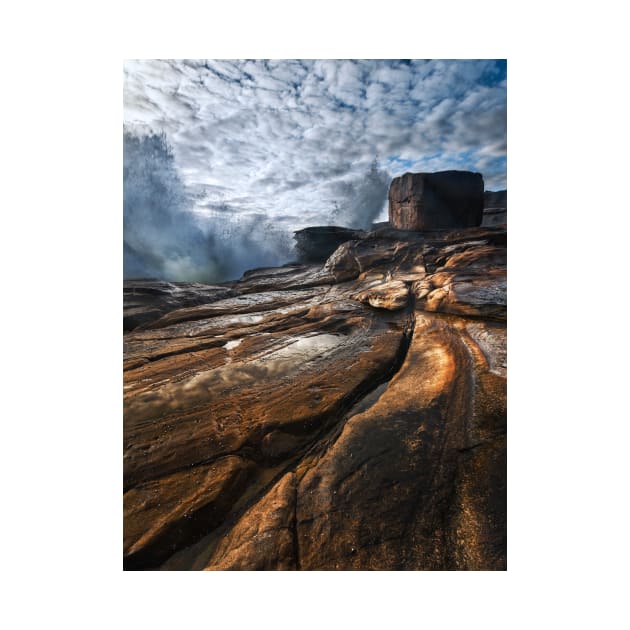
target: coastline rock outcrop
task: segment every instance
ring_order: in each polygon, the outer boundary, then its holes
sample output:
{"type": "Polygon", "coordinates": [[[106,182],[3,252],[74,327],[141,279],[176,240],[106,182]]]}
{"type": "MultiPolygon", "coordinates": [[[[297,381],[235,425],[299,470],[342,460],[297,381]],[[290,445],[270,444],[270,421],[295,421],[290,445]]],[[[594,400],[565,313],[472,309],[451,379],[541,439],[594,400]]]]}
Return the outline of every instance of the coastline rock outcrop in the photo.
{"type": "Polygon", "coordinates": [[[440,229],[474,227],[481,225],[483,217],[484,199],[484,184],[481,174],[467,171],[443,171],[431,173],[407,173],[392,180],[388,193],[389,207],[389,220],[392,226],[398,229],[422,231],[440,229]]]}
{"type": "Polygon", "coordinates": [[[209,303],[220,299],[224,299],[236,294],[227,286],[221,286],[205,285],[200,283],[184,282],[173,283],[164,281],[147,279],[148,280],[126,280],[123,285],[123,328],[125,332],[135,329],[139,326],[158,319],[161,315],[179,308],[209,303]]]}
{"type": "Polygon", "coordinates": [[[483,226],[507,225],[507,190],[499,191],[484,191],[484,203],[483,226]]]}
{"type": "Polygon", "coordinates": [[[338,245],[326,262],[253,270],[238,281],[210,287],[144,282],[132,282],[136,310],[124,339],[124,567],[129,570],[497,570],[506,569],[506,230],[501,227],[468,227],[421,234],[386,226],[338,245]]]}
{"type": "Polygon", "coordinates": [[[305,228],[294,233],[294,238],[296,242],[295,248],[298,254],[299,260],[304,263],[323,262],[342,244],[350,240],[355,240],[364,237],[366,233],[361,230],[356,230],[348,228],[336,226],[319,226],[305,228]]]}

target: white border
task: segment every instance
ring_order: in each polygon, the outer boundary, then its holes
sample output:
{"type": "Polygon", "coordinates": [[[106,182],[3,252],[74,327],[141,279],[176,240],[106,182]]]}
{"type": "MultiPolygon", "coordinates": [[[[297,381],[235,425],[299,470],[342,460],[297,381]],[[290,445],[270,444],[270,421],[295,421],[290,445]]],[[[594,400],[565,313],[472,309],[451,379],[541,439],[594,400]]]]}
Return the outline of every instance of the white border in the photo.
{"type": "Polygon", "coordinates": [[[6,407],[4,415],[4,520],[8,584],[6,614],[26,627],[173,627],[180,624],[333,627],[568,627],[582,623],[614,628],[621,617],[621,568],[625,568],[625,465],[627,404],[618,397],[624,390],[625,330],[624,286],[612,280],[627,264],[622,257],[626,197],[617,191],[625,173],[628,130],[622,59],[625,22],[605,0],[595,10],[549,3],[517,5],[496,2],[396,3],[368,9],[367,3],[235,3],[231,9],[208,3],[133,2],[116,7],[62,2],[12,5],[3,18],[3,261],[6,407]],[[120,378],[122,246],[121,181],[122,59],[135,57],[284,58],[508,58],[508,185],[510,192],[509,283],[509,570],[501,573],[206,574],[126,573],[121,572],[120,458],[121,430],[120,378]]]}

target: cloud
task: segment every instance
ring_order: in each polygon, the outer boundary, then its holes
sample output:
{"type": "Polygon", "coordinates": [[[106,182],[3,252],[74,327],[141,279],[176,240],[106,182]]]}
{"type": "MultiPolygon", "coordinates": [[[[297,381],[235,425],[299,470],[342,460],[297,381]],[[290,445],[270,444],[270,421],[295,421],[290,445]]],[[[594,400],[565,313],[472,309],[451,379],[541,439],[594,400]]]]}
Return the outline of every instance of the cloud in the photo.
{"type": "MultiPolygon", "coordinates": [[[[205,233],[212,228],[212,217],[219,214],[243,222],[246,217],[263,216],[286,234],[312,223],[327,223],[335,206],[341,208],[336,217],[363,227],[373,219],[383,189],[370,167],[375,158],[379,182],[411,170],[471,169],[483,172],[488,189],[504,188],[506,164],[506,83],[504,62],[489,60],[446,61],[442,60],[181,60],[127,61],[124,67],[124,123],[127,134],[164,134],[173,152],[173,165],[189,198],[189,211],[205,233]]],[[[383,205],[375,214],[383,219],[383,205]]]]}
{"type": "Polygon", "coordinates": [[[390,177],[387,172],[379,168],[375,159],[368,171],[350,179],[340,180],[333,180],[328,186],[330,193],[334,198],[334,206],[331,214],[330,223],[337,225],[367,229],[378,219],[385,206],[390,177]]]}

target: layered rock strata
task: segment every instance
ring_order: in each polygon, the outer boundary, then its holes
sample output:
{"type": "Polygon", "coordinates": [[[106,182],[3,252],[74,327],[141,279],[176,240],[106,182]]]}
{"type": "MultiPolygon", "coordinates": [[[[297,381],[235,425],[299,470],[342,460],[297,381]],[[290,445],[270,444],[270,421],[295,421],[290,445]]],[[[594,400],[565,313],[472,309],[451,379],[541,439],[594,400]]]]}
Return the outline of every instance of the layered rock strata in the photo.
{"type": "MultiPolygon", "coordinates": [[[[124,565],[131,570],[497,570],[506,569],[506,231],[499,228],[471,228],[419,234],[385,227],[339,246],[325,263],[249,271],[240,281],[200,290],[205,302],[190,303],[184,286],[181,303],[165,305],[160,284],[155,307],[145,300],[143,317],[125,337],[124,406],[124,565]]],[[[155,283],[135,283],[135,294],[150,295],[155,283]]]]}

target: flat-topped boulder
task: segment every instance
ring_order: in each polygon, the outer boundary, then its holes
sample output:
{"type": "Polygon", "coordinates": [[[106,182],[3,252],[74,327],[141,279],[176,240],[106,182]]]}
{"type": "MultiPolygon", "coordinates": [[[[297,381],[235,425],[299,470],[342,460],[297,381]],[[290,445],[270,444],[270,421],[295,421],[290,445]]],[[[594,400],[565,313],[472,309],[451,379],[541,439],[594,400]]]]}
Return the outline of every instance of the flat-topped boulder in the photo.
{"type": "Polygon", "coordinates": [[[452,228],[476,227],[482,224],[484,204],[484,182],[481,174],[467,171],[444,171],[432,173],[407,173],[392,180],[389,190],[389,219],[393,228],[419,231],[452,228]]]}

